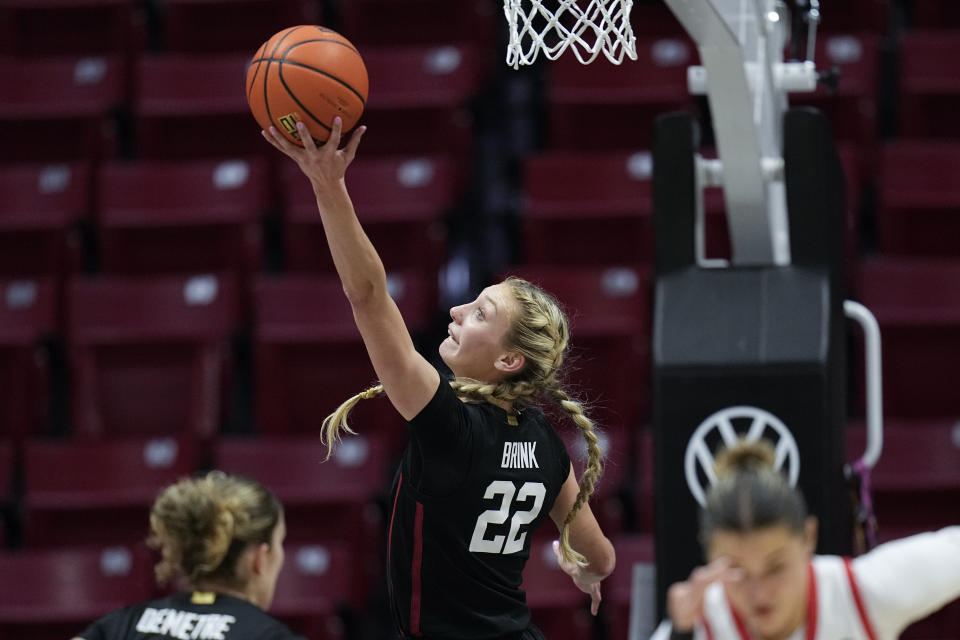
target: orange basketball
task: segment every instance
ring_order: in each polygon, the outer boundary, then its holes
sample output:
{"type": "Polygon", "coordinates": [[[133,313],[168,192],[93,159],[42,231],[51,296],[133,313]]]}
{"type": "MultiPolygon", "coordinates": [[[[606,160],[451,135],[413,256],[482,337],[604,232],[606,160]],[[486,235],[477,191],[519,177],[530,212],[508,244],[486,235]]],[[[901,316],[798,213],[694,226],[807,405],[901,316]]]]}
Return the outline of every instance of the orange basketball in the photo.
{"type": "Polygon", "coordinates": [[[267,130],[272,124],[292,142],[302,146],[296,127],[296,121],[303,121],[316,142],[321,143],[327,140],[335,117],[340,115],[344,132],[352,130],[362,114],[368,94],[368,78],[365,65],[357,49],[345,38],[332,30],[312,25],[302,25],[288,28],[277,33],[258,49],[247,70],[246,91],[249,106],[260,127],[267,130]]]}

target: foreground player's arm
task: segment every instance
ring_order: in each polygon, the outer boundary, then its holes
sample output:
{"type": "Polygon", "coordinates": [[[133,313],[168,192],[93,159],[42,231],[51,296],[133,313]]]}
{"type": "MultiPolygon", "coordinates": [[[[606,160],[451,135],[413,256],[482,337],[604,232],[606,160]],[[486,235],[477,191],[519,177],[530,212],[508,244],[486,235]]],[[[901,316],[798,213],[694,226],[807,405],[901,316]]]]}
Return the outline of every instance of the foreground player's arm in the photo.
{"type": "MultiPolygon", "coordinates": [[[[587,559],[588,565],[583,568],[564,562],[560,556],[557,542],[554,549],[563,570],[572,577],[577,587],[592,597],[591,611],[595,616],[600,600],[600,582],[613,572],[616,560],[613,545],[603,533],[588,503],[584,503],[570,524],[569,538],[571,546],[587,559]]],[[[560,531],[579,493],[579,487],[572,466],[549,515],[560,531]]]]}
{"type": "Polygon", "coordinates": [[[960,596],[960,526],[953,526],[934,532],[921,534],[883,544],[867,554],[853,560],[853,570],[870,616],[877,626],[876,632],[883,637],[896,637],[907,625],[932,613],[960,596]]]}
{"type": "Polygon", "coordinates": [[[301,129],[302,149],[292,144],[273,128],[263,136],[281,151],[296,161],[313,187],[330,252],[372,364],[388,398],[403,417],[408,420],[417,415],[433,396],[439,384],[439,373],[416,350],[399,310],[387,291],[385,270],[378,254],[359,223],[345,184],[345,171],[354,158],[365,127],[358,128],[344,149],[339,150],[342,122],[336,117],[328,142],[318,149],[305,129],[301,129]]]}

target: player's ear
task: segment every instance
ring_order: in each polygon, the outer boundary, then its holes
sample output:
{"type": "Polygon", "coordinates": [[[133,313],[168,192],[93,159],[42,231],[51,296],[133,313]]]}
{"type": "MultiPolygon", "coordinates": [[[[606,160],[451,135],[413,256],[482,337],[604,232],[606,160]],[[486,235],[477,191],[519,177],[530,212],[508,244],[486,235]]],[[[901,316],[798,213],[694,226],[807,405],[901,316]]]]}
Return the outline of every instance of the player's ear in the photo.
{"type": "Polygon", "coordinates": [[[261,543],[253,546],[251,552],[251,557],[250,561],[251,565],[251,571],[252,575],[259,575],[263,573],[267,565],[267,556],[269,552],[270,546],[268,543],[261,543]]]}
{"type": "Polygon", "coordinates": [[[500,371],[506,374],[511,374],[519,372],[525,364],[525,358],[522,354],[512,351],[508,351],[502,353],[495,363],[495,368],[500,371]]]}

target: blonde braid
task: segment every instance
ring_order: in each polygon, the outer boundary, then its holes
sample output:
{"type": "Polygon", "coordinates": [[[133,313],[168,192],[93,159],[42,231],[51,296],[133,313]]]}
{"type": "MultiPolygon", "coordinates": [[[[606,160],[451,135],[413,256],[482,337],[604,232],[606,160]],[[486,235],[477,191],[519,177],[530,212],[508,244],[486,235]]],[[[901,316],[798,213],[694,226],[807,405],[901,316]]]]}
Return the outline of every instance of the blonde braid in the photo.
{"type": "Polygon", "coordinates": [[[587,465],[579,481],[579,491],[576,499],[565,519],[561,532],[560,541],[560,549],[565,560],[574,562],[582,567],[588,566],[588,562],[584,556],[572,548],[569,538],[569,526],[582,506],[588,502],[603,471],[603,453],[599,445],[599,440],[594,429],[594,423],[584,413],[581,405],[572,399],[560,388],[554,387],[550,391],[553,398],[570,417],[580,430],[587,444],[588,456],[587,465]]]}
{"type": "Polygon", "coordinates": [[[328,447],[327,454],[323,461],[329,460],[336,446],[341,440],[341,430],[351,434],[356,435],[355,431],[350,427],[347,421],[348,415],[357,403],[361,400],[371,399],[383,393],[383,386],[378,384],[371,387],[353,396],[344,402],[331,414],[324,419],[321,428],[321,442],[328,447]]]}

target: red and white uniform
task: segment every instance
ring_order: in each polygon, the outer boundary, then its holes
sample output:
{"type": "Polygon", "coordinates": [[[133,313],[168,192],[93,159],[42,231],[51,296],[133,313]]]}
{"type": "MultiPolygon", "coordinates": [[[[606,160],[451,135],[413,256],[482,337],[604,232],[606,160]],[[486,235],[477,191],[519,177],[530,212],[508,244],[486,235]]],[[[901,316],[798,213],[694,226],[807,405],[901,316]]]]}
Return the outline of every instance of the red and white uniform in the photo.
{"type": "MultiPolygon", "coordinates": [[[[858,558],[850,559],[834,556],[815,556],[810,564],[809,608],[806,622],[790,636],[788,640],[895,640],[908,625],[929,615],[960,596],[960,525],[887,543],[858,558]]],[[[719,582],[707,587],[704,604],[704,620],[694,631],[694,640],[752,640],[742,619],[731,607],[719,582]]],[[[650,640],[668,640],[671,630],[668,620],[656,630],[650,640]]]]}

